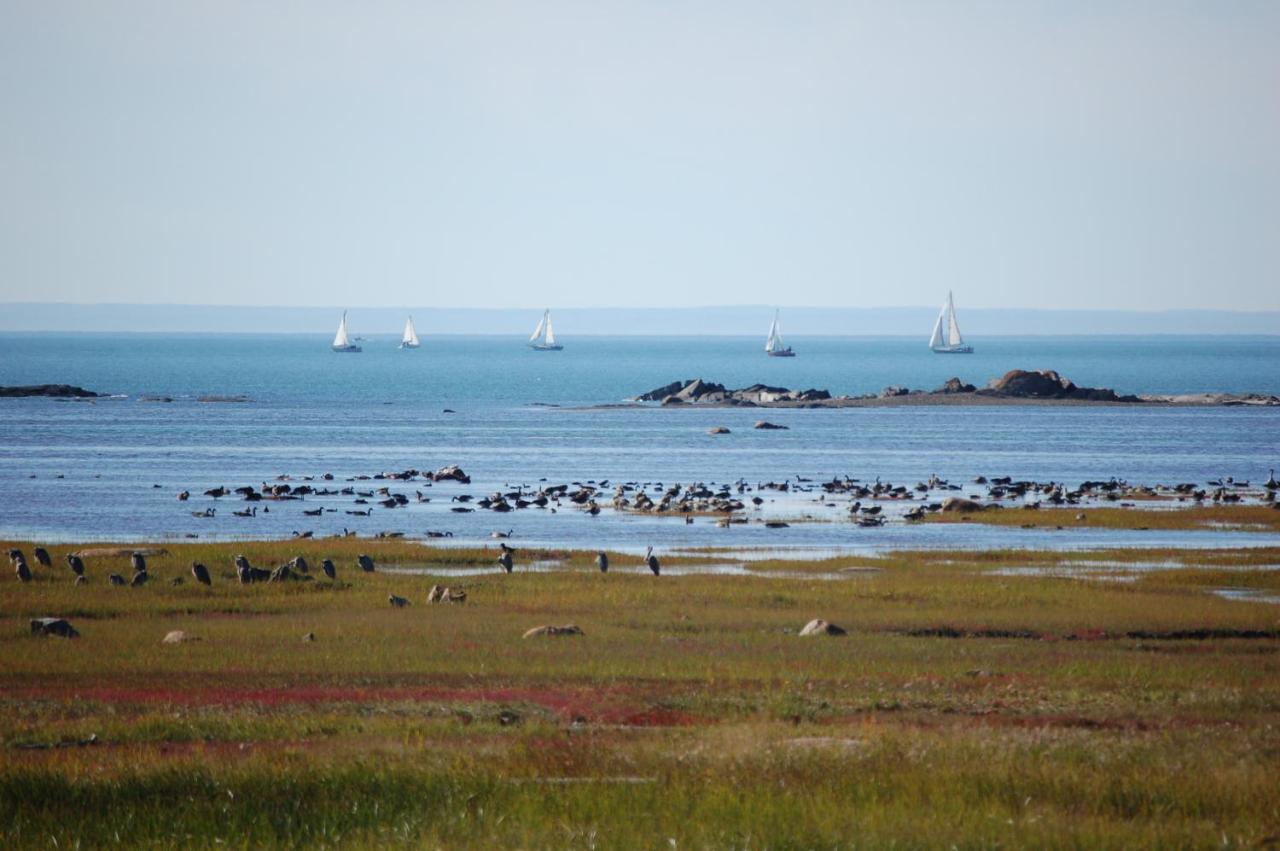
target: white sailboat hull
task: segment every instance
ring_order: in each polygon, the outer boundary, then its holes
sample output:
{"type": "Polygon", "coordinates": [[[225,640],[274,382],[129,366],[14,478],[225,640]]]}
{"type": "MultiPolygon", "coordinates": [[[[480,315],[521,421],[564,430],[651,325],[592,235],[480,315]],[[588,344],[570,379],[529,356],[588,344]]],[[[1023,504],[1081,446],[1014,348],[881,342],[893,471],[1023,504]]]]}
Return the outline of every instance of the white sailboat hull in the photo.
{"type": "Polygon", "coordinates": [[[549,344],[538,343],[534,344],[529,344],[530,348],[536,351],[561,351],[564,347],[558,344],[549,344]]]}
{"type": "Polygon", "coordinates": [[[934,353],[945,354],[970,354],[974,351],[972,346],[965,345],[950,347],[933,347],[932,350],[934,353]]]}
{"type": "Polygon", "coordinates": [[[353,344],[349,344],[345,346],[339,346],[335,345],[331,347],[333,352],[344,353],[357,353],[362,352],[362,348],[360,346],[353,344]]]}
{"type": "Polygon", "coordinates": [[[795,357],[795,352],[789,348],[775,350],[765,352],[770,357],[795,357]]]}

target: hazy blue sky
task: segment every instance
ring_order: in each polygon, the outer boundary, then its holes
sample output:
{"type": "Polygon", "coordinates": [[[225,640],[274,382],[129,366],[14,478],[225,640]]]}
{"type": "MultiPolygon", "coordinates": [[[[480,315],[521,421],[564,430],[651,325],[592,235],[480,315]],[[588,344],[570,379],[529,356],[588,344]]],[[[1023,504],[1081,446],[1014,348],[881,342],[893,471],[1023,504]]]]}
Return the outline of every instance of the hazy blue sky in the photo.
{"type": "Polygon", "coordinates": [[[936,305],[951,287],[964,307],[1279,309],[1280,301],[1280,2],[1084,2],[606,2],[176,2],[0,1],[0,301],[125,301],[235,304],[493,306],[936,305]]]}

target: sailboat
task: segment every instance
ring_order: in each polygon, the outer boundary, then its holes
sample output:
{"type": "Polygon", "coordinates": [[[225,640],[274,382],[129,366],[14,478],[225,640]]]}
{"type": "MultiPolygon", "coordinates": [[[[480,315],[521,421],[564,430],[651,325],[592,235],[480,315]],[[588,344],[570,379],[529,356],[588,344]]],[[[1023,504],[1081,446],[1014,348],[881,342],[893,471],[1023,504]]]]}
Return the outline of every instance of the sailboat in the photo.
{"type": "Polygon", "coordinates": [[[785,345],[780,332],[779,311],[776,310],[774,319],[770,327],[765,347],[766,354],[771,357],[794,357],[795,353],[790,347],[785,345]]]}
{"type": "Polygon", "coordinates": [[[559,351],[563,349],[562,345],[557,344],[553,328],[549,309],[547,309],[529,339],[528,345],[535,350],[542,351],[559,351]]]}
{"type": "Polygon", "coordinates": [[[965,354],[974,352],[972,346],[966,345],[963,339],[957,322],[952,293],[949,291],[947,299],[941,310],[934,327],[929,343],[930,348],[936,353],[946,353],[965,354]]]}
{"type": "Polygon", "coordinates": [[[347,318],[347,312],[344,310],[341,321],[331,347],[334,352],[354,353],[361,352],[361,347],[351,342],[348,335],[347,318]]]}
{"type": "Polygon", "coordinates": [[[404,349],[413,349],[420,347],[420,342],[411,316],[409,316],[406,323],[399,348],[404,349]]]}

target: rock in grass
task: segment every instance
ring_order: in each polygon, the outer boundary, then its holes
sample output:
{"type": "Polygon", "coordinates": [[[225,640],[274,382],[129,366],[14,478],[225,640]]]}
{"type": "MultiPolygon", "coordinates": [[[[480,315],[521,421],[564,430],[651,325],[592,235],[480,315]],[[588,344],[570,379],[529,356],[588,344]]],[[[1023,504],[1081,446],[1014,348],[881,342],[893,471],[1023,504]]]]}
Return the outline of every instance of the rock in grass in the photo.
{"type": "Polygon", "coordinates": [[[178,644],[202,640],[197,636],[192,635],[180,630],[175,630],[166,634],[162,640],[162,644],[178,644]]]}
{"type": "Polygon", "coordinates": [[[846,630],[839,626],[821,619],[813,619],[801,629],[799,636],[815,636],[819,635],[842,636],[847,634],[846,630]]]}
{"type": "Polygon", "coordinates": [[[80,634],[68,621],[62,618],[45,617],[30,619],[30,627],[32,635],[49,636],[55,636],[67,638],[78,638],[80,634]]]}
{"type": "Polygon", "coordinates": [[[571,624],[565,625],[544,625],[532,628],[525,633],[522,637],[526,639],[543,636],[568,636],[583,635],[583,631],[578,626],[571,624]]]}

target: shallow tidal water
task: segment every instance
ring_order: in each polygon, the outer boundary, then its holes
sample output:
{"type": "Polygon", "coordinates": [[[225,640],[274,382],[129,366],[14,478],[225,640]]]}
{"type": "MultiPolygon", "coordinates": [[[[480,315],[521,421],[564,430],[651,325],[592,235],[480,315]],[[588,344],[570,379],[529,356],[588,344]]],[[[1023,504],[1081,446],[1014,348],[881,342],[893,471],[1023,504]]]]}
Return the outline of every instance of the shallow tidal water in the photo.
{"type": "Polygon", "coordinates": [[[815,518],[776,530],[757,523],[718,528],[713,519],[582,513],[576,510],[454,513],[452,496],[576,481],[661,483],[814,480],[843,476],[911,485],[935,474],[965,487],[977,474],[1068,483],[1116,477],[1138,483],[1206,482],[1227,475],[1261,482],[1280,461],[1280,410],[1256,408],[958,407],[824,410],[678,410],[599,408],[676,379],[702,377],[736,386],[758,382],[847,393],[875,392],[889,383],[931,389],[953,374],[979,385],[1011,368],[1055,368],[1077,382],[1139,393],[1280,392],[1280,338],[1128,339],[1057,338],[980,340],[974,356],[935,356],[919,340],[794,339],[799,358],[764,358],[759,340],[740,338],[566,338],[563,353],[533,353],[517,339],[473,337],[430,339],[418,351],[398,352],[391,337],[370,338],[360,355],[331,354],[325,336],[0,334],[0,384],[68,382],[120,397],[86,402],[40,399],[0,400],[0,535],[49,540],[289,537],[293,532],[449,532],[448,544],[490,542],[491,531],[509,531],[518,545],[639,551],[711,546],[833,552],[942,547],[1275,546],[1280,535],[1234,531],[1062,530],[889,523],[878,529],[858,528],[815,502],[816,493],[762,494],[768,502],[751,517],[815,518]],[[385,484],[411,498],[418,489],[431,501],[354,517],[350,498],[259,504],[256,518],[235,517],[241,501],[201,497],[203,490],[332,473],[336,488],[351,477],[408,469],[431,470],[458,463],[474,478],[471,485],[360,481],[362,490],[385,484]],[[790,430],[756,431],[751,424],[765,418],[790,430]],[[198,402],[207,395],[248,397],[248,402],[198,402]],[[317,518],[301,514],[322,504],[335,509],[317,518]],[[730,435],[711,437],[706,430],[728,425],[730,435]],[[217,507],[213,518],[191,516],[206,507],[217,507]],[[184,504],[174,498],[184,488],[194,495],[184,504]]]}

